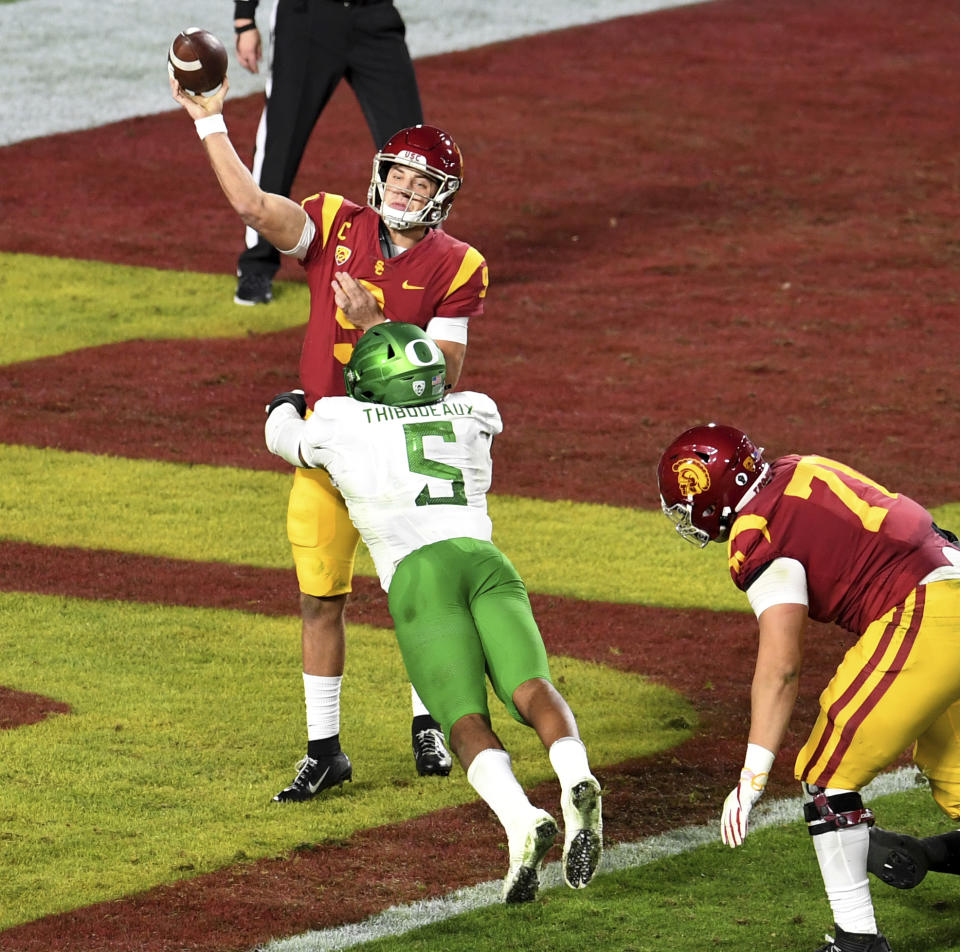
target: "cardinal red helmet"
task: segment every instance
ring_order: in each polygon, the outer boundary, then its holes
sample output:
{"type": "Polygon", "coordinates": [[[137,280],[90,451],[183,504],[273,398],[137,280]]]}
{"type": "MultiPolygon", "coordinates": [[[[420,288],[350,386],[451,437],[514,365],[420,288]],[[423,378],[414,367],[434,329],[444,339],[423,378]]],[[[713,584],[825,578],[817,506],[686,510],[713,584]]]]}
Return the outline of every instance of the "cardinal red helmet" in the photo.
{"type": "Polygon", "coordinates": [[[393,135],[374,157],[372,175],[367,197],[368,205],[378,212],[388,227],[401,231],[414,227],[438,225],[446,219],[463,178],[463,162],[461,152],[452,138],[439,128],[423,124],[403,129],[393,135]],[[437,182],[437,191],[421,209],[396,209],[384,204],[384,191],[388,172],[395,164],[417,170],[437,182]]]}
{"type": "Polygon", "coordinates": [[[662,455],[658,468],[658,481],[663,511],[674,524],[681,537],[703,548],[709,541],[725,542],[735,514],[764,484],[769,468],[762,458],[762,448],[757,448],[744,432],[734,427],[711,423],[691,428],[675,439],[662,455]]]}

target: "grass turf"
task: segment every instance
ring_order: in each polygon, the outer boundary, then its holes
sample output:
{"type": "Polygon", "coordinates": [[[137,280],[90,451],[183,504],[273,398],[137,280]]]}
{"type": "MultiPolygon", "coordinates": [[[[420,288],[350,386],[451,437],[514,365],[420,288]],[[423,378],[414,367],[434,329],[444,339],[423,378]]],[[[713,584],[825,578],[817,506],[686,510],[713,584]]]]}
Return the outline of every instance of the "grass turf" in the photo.
{"type": "MultiPolygon", "coordinates": [[[[304,842],[342,841],[353,832],[477,800],[459,768],[443,785],[411,778],[408,738],[408,686],[392,631],[356,625],[350,631],[351,677],[344,682],[343,704],[352,713],[341,734],[356,775],[347,796],[327,796],[319,809],[290,810],[270,802],[279,777],[290,776],[302,749],[302,699],[294,689],[299,663],[299,622],[234,612],[79,600],[0,593],[0,608],[7,630],[21,635],[0,640],[0,684],[57,697],[71,705],[71,713],[0,733],[0,832],[5,866],[16,873],[0,878],[0,928],[257,858],[283,855],[304,842]]],[[[614,763],[672,746],[689,736],[697,716],[681,696],[644,678],[577,660],[554,658],[551,666],[589,739],[594,764],[614,763]]],[[[495,728],[514,757],[517,776],[528,788],[554,777],[535,734],[508,719],[495,698],[490,704],[495,728]]]]}
{"type": "MultiPolygon", "coordinates": [[[[539,903],[523,907],[491,906],[398,936],[364,943],[366,952],[417,952],[442,949],[446,952],[490,952],[520,948],[528,952],[664,952],[702,952],[713,949],[813,949],[822,944],[825,931],[832,930],[832,919],[806,829],[800,820],[787,826],[764,829],[750,835],[742,848],[732,850],[718,843],[625,871],[600,874],[586,890],[574,892],[562,886],[542,892],[539,903]]],[[[897,891],[871,878],[879,925],[895,948],[915,952],[956,952],[960,947],[960,878],[931,874],[914,891],[897,891]]],[[[882,824],[926,835],[949,827],[924,789],[879,798],[872,804],[882,824]]],[[[303,949],[323,947],[305,935],[303,949]]],[[[297,950],[295,939],[282,944],[285,952],[297,950]]]]}
{"type": "Polygon", "coordinates": [[[303,284],[283,281],[285,300],[284,307],[238,308],[232,301],[235,279],[231,276],[194,274],[26,254],[0,253],[0,363],[9,364],[127,340],[208,337],[242,337],[249,333],[265,333],[303,324],[307,310],[307,287],[303,284]]]}
{"type": "MultiPolygon", "coordinates": [[[[290,475],[225,467],[157,462],[36,448],[0,445],[0,462],[6,477],[0,484],[0,509],[4,514],[0,538],[54,545],[110,549],[176,558],[280,568],[291,566],[289,550],[283,530],[290,475]]],[[[589,599],[744,611],[747,602],[726,579],[724,549],[718,545],[702,552],[680,544],[659,512],[591,504],[490,496],[489,501],[495,540],[512,560],[532,591],[589,599]],[[585,555],[596,552],[606,553],[602,560],[585,555]]],[[[375,574],[367,552],[362,551],[357,571],[364,575],[375,574]]]]}

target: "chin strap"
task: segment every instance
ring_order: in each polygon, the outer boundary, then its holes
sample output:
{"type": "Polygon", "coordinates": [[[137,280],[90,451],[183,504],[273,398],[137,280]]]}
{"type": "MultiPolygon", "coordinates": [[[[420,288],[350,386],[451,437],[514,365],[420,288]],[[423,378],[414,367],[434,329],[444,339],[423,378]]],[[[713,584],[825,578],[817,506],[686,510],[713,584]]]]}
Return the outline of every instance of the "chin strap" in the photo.
{"type": "Polygon", "coordinates": [[[751,485],[738,502],[733,512],[737,513],[743,508],[752,500],[759,490],[765,486],[769,480],[770,465],[764,462],[756,478],[751,485]]]}
{"type": "Polygon", "coordinates": [[[381,252],[384,258],[388,260],[393,257],[393,244],[387,227],[385,223],[381,218],[379,222],[379,240],[381,252]]]}
{"type": "Polygon", "coordinates": [[[804,817],[808,825],[808,832],[813,836],[861,824],[874,825],[875,819],[873,811],[864,806],[861,796],[856,792],[846,792],[827,796],[824,789],[814,785],[804,784],[807,793],[813,800],[804,805],[804,817]]]}

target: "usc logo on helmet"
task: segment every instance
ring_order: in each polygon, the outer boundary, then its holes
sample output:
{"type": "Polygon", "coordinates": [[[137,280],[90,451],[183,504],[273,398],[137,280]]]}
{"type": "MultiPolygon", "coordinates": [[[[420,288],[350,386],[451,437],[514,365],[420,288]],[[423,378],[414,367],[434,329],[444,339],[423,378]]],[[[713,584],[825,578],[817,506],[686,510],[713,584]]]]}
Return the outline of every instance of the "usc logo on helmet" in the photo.
{"type": "Polygon", "coordinates": [[[710,489],[711,483],[709,471],[701,460],[693,458],[684,458],[677,461],[672,465],[672,469],[677,475],[678,486],[682,495],[687,496],[700,494],[710,489]]]}

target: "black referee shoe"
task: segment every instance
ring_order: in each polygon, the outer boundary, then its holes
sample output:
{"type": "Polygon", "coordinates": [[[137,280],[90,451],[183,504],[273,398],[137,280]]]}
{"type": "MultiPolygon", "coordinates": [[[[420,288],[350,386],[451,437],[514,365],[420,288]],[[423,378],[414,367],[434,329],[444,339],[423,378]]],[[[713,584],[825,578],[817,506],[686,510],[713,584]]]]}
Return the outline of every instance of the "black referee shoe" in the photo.
{"type": "Polygon", "coordinates": [[[250,306],[269,303],[272,299],[272,280],[268,275],[252,272],[251,273],[239,274],[237,286],[234,298],[234,302],[241,305],[250,306]]]}

